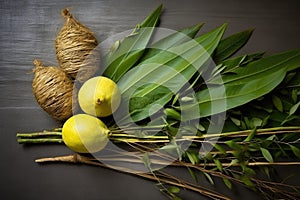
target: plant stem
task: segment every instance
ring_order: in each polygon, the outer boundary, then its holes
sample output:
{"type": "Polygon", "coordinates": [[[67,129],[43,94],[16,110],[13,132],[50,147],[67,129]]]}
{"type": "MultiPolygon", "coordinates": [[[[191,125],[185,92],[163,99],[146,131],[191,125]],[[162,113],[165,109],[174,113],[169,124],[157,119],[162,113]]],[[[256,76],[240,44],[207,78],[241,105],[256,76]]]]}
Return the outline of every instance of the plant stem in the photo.
{"type": "Polygon", "coordinates": [[[17,140],[19,144],[23,144],[27,143],[32,144],[47,143],[63,143],[63,139],[61,138],[42,138],[28,139],[18,138],[17,140]]]}
{"type": "Polygon", "coordinates": [[[111,165],[103,164],[102,163],[93,161],[91,158],[83,156],[78,154],[73,154],[75,155],[71,155],[55,157],[43,158],[35,160],[35,162],[39,163],[50,162],[61,162],[80,163],[97,166],[103,167],[115,170],[121,172],[145,178],[153,181],[157,181],[175,186],[176,186],[194,191],[211,198],[216,199],[230,200],[231,199],[227,197],[214,191],[212,191],[199,185],[197,185],[175,178],[170,175],[165,173],[163,174],[157,173],[159,174],[154,174],[154,172],[144,173],[146,172],[141,172],[136,170],[132,170],[128,168],[111,165]]]}
{"type": "MultiPolygon", "coordinates": [[[[113,157],[97,158],[99,159],[84,156],[77,154],[64,156],[44,158],[37,159],[35,162],[39,163],[52,162],[61,162],[80,163],[97,166],[103,167],[115,170],[120,172],[129,174],[145,178],[153,181],[157,181],[161,183],[165,183],[171,185],[191,190],[214,199],[230,199],[223,195],[203,187],[177,178],[171,175],[164,172],[158,171],[154,171],[146,173],[124,167],[122,167],[112,164],[104,164],[98,161],[111,161],[137,163],[143,164],[142,159],[137,157],[134,153],[128,153],[129,158],[122,158],[122,156],[117,158],[113,157]]],[[[172,163],[167,163],[163,160],[155,159],[151,159],[152,164],[164,165],[168,164],[175,167],[184,167],[193,168],[202,172],[208,173],[215,177],[224,178],[235,182],[244,185],[243,181],[238,179],[216,171],[210,170],[204,167],[209,166],[215,167],[215,165],[200,164],[196,164],[188,163],[180,161],[176,161],[172,163]]],[[[277,191],[282,193],[282,190],[277,188],[281,184],[282,189],[287,188],[293,188],[294,186],[279,183],[272,182],[268,182],[258,179],[252,178],[253,181],[258,184],[260,190],[264,188],[274,192],[277,191]]],[[[251,163],[248,163],[248,166],[255,166],[286,165],[300,165],[300,162],[276,162],[272,163],[264,162],[255,162],[251,163]]],[[[230,164],[223,163],[224,168],[230,164]]],[[[286,191],[286,195],[293,194],[286,191]]]]}
{"type": "MultiPolygon", "coordinates": [[[[151,135],[139,137],[138,135],[132,134],[126,134],[126,127],[123,134],[120,130],[112,130],[109,139],[115,142],[138,143],[144,143],[148,144],[159,143],[168,143],[171,141],[167,135],[163,136],[151,135]]],[[[56,143],[54,142],[62,143],[62,135],[61,130],[56,130],[54,131],[48,131],[29,133],[19,133],[16,135],[19,143],[56,143]]],[[[179,141],[199,141],[210,138],[225,137],[247,137],[253,130],[246,130],[244,131],[240,131],[223,133],[209,134],[204,134],[200,136],[194,135],[196,136],[183,136],[174,140],[179,141]]],[[[256,129],[256,136],[263,135],[269,135],[278,134],[291,133],[295,132],[300,133],[300,127],[274,127],[276,128],[256,129]]],[[[134,128],[129,128],[130,130],[134,130],[134,128]]]]}
{"type": "Polygon", "coordinates": [[[43,137],[46,136],[57,136],[61,137],[62,136],[62,132],[60,131],[42,131],[44,132],[40,132],[26,133],[17,133],[16,137],[17,136],[18,137],[27,138],[31,138],[43,136],[43,137]]]}

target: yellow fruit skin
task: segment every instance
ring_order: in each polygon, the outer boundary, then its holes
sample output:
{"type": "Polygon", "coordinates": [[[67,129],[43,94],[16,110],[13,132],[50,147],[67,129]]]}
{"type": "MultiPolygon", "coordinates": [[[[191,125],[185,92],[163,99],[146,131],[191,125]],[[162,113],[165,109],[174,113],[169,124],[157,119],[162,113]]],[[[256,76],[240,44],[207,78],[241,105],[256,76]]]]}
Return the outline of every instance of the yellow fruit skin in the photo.
{"type": "Polygon", "coordinates": [[[121,94],[117,85],[117,84],[110,79],[102,76],[98,76],[90,79],[85,82],[80,89],[78,94],[78,98],[79,104],[81,108],[85,113],[99,117],[105,117],[110,115],[119,107],[121,99],[121,94]]]}
{"type": "Polygon", "coordinates": [[[97,152],[101,150],[105,147],[108,142],[108,137],[109,131],[104,123],[99,119],[95,117],[85,114],[77,114],[68,119],[64,124],[62,130],[62,137],[65,144],[72,150],[79,153],[92,153],[97,152]]]}

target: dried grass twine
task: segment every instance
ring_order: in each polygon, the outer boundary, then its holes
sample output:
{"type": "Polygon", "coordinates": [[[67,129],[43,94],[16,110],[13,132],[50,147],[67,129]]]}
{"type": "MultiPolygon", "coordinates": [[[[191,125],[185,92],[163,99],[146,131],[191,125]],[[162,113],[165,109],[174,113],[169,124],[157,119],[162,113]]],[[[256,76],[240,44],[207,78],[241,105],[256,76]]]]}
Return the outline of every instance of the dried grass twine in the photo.
{"type": "Polygon", "coordinates": [[[32,89],[35,97],[37,101],[41,108],[54,118],[61,121],[66,119],[72,116],[72,103],[73,83],[71,79],[67,75],[64,71],[57,67],[51,66],[43,66],[42,62],[38,61],[39,60],[34,60],[34,66],[33,72],[35,73],[34,78],[32,84],[32,89]]]}
{"type": "MultiPolygon", "coordinates": [[[[80,68],[84,68],[91,67],[92,63],[83,63],[92,51],[99,44],[93,33],[86,27],[75,19],[70,12],[69,9],[64,9],[62,12],[63,17],[66,19],[66,23],[64,25],[57,36],[55,42],[56,53],[57,59],[61,68],[68,74],[73,78],[75,78],[80,68]]],[[[86,71],[86,69],[82,69],[86,71]]]]}

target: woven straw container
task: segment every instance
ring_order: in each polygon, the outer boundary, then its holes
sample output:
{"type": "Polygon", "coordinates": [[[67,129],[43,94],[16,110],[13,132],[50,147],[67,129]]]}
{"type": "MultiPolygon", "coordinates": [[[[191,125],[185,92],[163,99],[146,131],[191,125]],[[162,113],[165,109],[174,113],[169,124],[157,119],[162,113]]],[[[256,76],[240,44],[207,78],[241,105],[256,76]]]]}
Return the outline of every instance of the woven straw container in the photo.
{"type": "Polygon", "coordinates": [[[75,79],[80,70],[84,73],[80,73],[79,81],[84,81],[91,77],[96,70],[99,60],[96,60],[100,57],[95,49],[98,45],[98,41],[92,32],[85,26],[75,19],[68,9],[63,9],[62,14],[66,21],[63,27],[62,27],[55,40],[56,55],[60,66],[64,71],[74,79],[75,79]]]}
{"type": "Polygon", "coordinates": [[[34,64],[35,66],[33,70],[34,74],[34,78],[32,83],[32,87],[33,93],[37,101],[41,108],[54,118],[61,121],[65,120],[72,116],[72,103],[73,83],[66,73],[59,68],[54,66],[44,66],[39,60],[34,60],[34,64]]]}

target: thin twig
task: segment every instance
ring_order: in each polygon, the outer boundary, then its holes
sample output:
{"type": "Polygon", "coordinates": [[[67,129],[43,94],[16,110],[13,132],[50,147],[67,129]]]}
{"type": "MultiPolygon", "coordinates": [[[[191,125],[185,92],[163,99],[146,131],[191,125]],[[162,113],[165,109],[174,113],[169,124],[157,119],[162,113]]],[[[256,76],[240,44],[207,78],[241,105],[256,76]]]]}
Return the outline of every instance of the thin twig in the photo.
{"type": "Polygon", "coordinates": [[[43,158],[35,160],[35,162],[39,163],[48,162],[61,162],[80,163],[98,166],[112,169],[121,172],[127,173],[133,175],[139,176],[150,180],[163,182],[164,183],[176,186],[194,191],[211,198],[216,199],[230,200],[230,198],[216,192],[200,186],[192,184],[174,177],[168,174],[164,173],[163,175],[161,174],[157,174],[154,177],[152,173],[145,173],[140,171],[134,170],[128,168],[117,166],[104,164],[102,163],[93,161],[88,157],[83,156],[78,154],[73,154],[75,155],[61,156],[57,157],[43,158]]]}

